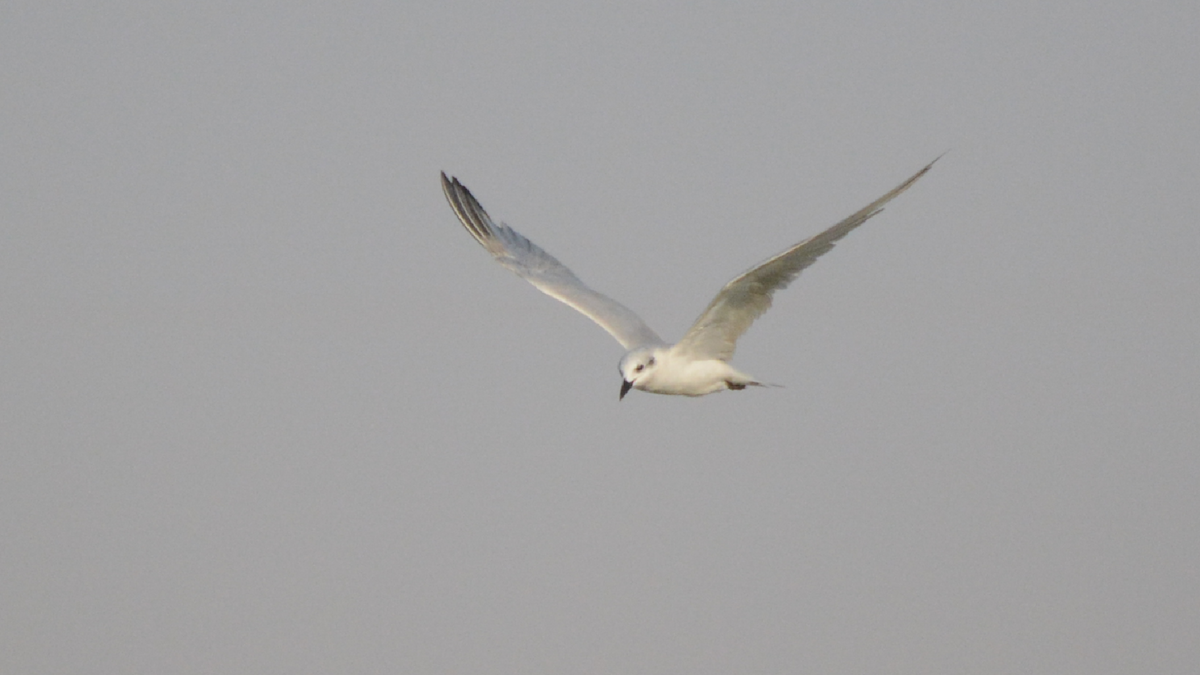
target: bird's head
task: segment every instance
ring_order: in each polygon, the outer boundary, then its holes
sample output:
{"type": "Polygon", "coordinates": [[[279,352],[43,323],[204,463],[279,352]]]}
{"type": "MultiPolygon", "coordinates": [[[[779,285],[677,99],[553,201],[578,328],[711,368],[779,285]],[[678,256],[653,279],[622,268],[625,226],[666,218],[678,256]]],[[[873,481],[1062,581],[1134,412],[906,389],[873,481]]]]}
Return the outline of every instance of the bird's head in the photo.
{"type": "Polygon", "coordinates": [[[629,352],[620,360],[619,369],[623,379],[620,395],[622,400],[631,388],[644,389],[645,380],[652,375],[658,363],[657,354],[659,350],[652,348],[640,348],[629,352]]]}

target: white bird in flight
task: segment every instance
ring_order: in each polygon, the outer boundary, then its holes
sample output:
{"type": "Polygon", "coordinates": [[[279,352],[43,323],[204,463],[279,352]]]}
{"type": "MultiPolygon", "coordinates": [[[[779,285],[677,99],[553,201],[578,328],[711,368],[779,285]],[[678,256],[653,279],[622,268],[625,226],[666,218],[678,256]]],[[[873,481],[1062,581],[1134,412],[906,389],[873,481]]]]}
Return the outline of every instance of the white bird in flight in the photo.
{"type": "Polygon", "coordinates": [[[602,327],[627,350],[618,366],[623,379],[619,398],[623,399],[631,388],[658,394],[700,396],[726,389],[741,390],[749,385],[765,386],[729,364],[738,338],[770,307],[773,293],[787,286],[799,273],[831,249],[837,241],[881,211],[884,205],[911,186],[932,167],[937,158],[888,193],[823,232],[793,246],[731,280],[719,292],[680,341],[673,345],[666,344],[636,313],[608,297],[591,289],[554,257],[505,224],[493,221],[465,186],[441,173],[443,190],[450,205],[469,233],[499,262],[544,293],[576,309],[602,327]]]}

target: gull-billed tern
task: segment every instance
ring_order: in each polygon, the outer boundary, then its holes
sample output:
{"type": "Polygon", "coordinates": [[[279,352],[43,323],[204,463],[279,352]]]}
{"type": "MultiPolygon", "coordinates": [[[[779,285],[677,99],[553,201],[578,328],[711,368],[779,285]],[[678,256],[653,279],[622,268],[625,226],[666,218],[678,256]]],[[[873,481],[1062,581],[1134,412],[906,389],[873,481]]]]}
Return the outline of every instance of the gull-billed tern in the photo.
{"type": "Polygon", "coordinates": [[[442,184],[447,200],[467,231],[500,263],[548,295],[576,309],[606,330],[628,351],[618,364],[623,380],[619,395],[622,400],[631,388],[658,394],[700,396],[726,389],[740,390],[762,384],[729,364],[738,338],[770,307],[773,293],[787,286],[796,276],[847,234],[881,211],[883,206],[911,186],[932,167],[937,158],[888,193],[823,232],[793,246],[731,280],[720,291],[680,341],[673,345],[666,344],[637,314],[608,297],[591,289],[554,257],[505,224],[493,221],[465,186],[442,172],[442,184]]]}

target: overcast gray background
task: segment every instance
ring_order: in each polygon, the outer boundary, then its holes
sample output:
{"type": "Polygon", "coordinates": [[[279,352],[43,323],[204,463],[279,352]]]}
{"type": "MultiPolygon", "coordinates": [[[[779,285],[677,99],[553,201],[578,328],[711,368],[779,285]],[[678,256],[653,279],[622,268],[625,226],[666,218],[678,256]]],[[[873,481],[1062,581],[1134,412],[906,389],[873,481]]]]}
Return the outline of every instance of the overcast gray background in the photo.
{"type": "Polygon", "coordinates": [[[1194,673],[1200,660],[1200,62],[1200,12],[1193,1],[840,2],[518,3],[7,3],[0,13],[0,459],[0,672],[13,673],[1194,673]],[[437,184],[440,168],[461,177],[496,218],[513,225],[674,340],[731,276],[858,209],[948,149],[924,179],[802,276],[740,342],[736,365],[782,387],[690,399],[634,393],[618,404],[620,347],[604,332],[495,265],[458,225],[437,184]]]}

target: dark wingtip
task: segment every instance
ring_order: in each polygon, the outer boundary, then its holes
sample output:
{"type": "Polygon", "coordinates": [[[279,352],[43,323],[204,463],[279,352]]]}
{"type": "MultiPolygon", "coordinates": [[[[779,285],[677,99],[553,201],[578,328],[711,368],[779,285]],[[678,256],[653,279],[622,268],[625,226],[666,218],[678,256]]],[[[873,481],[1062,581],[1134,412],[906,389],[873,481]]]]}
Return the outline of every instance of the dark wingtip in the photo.
{"type": "Polygon", "coordinates": [[[922,176],[927,172],[941,159],[951,150],[947,149],[940,154],[927,164],[925,168],[921,170],[921,172],[917,175],[922,176]]]}

